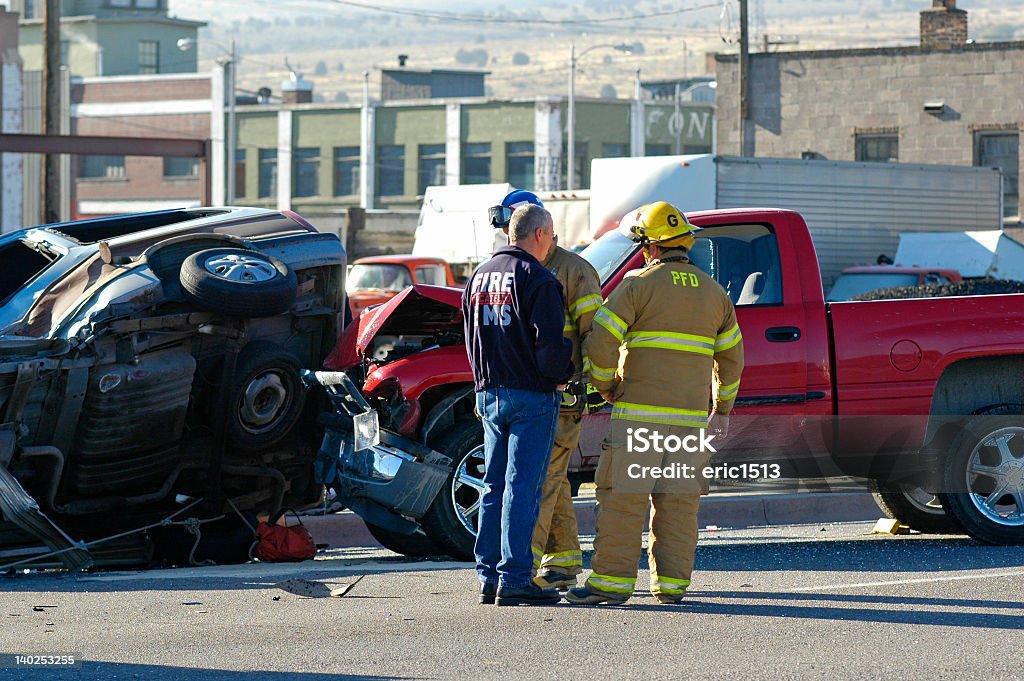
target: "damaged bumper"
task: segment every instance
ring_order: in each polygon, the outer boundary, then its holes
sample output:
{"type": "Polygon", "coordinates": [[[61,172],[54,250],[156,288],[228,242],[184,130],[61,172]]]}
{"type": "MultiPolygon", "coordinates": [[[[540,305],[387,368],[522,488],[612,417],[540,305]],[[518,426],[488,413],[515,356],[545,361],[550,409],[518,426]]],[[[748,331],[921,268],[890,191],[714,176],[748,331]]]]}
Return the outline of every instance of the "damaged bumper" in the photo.
{"type": "Polygon", "coordinates": [[[335,490],[339,501],[371,523],[400,532],[413,532],[419,524],[415,521],[425,514],[451,472],[452,459],[424,445],[377,426],[377,415],[346,375],[335,372],[317,372],[310,375],[326,389],[335,412],[321,416],[321,423],[325,428],[325,435],[319,456],[318,469],[322,482],[335,490]]]}

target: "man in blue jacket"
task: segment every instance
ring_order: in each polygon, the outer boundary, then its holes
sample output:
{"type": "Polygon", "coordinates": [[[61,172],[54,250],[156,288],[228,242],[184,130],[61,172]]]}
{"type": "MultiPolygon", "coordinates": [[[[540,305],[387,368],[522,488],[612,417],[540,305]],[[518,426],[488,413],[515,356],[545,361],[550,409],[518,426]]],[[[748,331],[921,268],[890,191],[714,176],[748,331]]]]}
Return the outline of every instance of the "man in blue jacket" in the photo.
{"type": "Polygon", "coordinates": [[[556,429],[561,391],[573,374],[572,345],[563,336],[565,302],[559,282],[541,263],[551,247],[554,238],[552,216],[539,205],[517,207],[509,224],[509,246],[499,249],[475,271],[466,287],[462,301],[467,349],[474,374],[477,411],[483,419],[485,442],[485,489],[481,502],[475,551],[481,587],[481,602],[502,605],[552,604],[560,600],[557,590],[540,588],[532,582],[532,533],[538,517],[541,490],[556,429]]]}

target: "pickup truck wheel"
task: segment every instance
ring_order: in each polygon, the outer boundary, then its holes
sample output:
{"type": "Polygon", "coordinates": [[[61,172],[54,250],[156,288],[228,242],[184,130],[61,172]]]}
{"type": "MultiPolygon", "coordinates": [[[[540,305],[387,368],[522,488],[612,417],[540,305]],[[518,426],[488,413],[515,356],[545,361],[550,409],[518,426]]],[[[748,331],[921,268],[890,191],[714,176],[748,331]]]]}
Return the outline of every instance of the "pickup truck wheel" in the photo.
{"type": "Polygon", "coordinates": [[[181,266],[180,281],[182,288],[201,306],[216,313],[243,318],[268,317],[284,313],[290,309],[296,298],[297,280],[295,273],[282,261],[257,251],[238,248],[214,248],[197,252],[186,259],[181,266]]]}
{"type": "Polygon", "coordinates": [[[476,537],[478,516],[484,488],[483,483],[484,463],[483,429],[479,421],[466,419],[458,422],[434,447],[454,460],[453,471],[421,521],[427,535],[445,548],[447,554],[459,560],[471,561],[475,559],[474,549],[476,537]]]}
{"type": "Polygon", "coordinates": [[[921,486],[911,482],[883,483],[872,478],[868,483],[877,505],[888,517],[899,520],[901,524],[923,533],[947,534],[952,533],[958,534],[964,532],[958,523],[946,513],[938,496],[925,490],[921,486]]]}
{"type": "Polygon", "coordinates": [[[373,524],[364,520],[370,534],[384,547],[396,553],[411,557],[424,557],[443,556],[447,555],[445,550],[432,539],[419,531],[409,535],[404,535],[373,524]]]}
{"type": "Polygon", "coordinates": [[[1024,417],[1013,414],[1020,409],[1004,407],[969,419],[953,442],[945,466],[943,480],[945,492],[940,495],[944,506],[970,536],[983,543],[1001,545],[1024,545],[1024,417]]]}

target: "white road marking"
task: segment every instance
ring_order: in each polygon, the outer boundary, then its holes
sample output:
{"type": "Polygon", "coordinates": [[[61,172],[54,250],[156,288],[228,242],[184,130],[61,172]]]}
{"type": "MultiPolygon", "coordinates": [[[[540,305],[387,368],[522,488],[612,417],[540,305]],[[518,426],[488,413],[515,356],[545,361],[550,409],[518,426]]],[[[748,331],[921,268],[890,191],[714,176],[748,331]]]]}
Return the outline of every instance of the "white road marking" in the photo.
{"type": "Polygon", "coordinates": [[[830,585],[799,587],[789,589],[789,591],[802,592],[828,591],[848,589],[932,583],[996,578],[1024,576],[1024,569],[1010,572],[992,572],[964,575],[929,578],[910,579],[830,585]]]}

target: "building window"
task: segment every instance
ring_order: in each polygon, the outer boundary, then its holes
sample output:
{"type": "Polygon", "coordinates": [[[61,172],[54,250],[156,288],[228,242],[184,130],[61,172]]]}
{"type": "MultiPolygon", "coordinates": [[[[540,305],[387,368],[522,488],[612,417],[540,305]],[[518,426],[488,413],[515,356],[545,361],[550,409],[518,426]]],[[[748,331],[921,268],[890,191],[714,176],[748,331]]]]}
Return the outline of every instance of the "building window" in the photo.
{"type": "Polygon", "coordinates": [[[345,147],[335,147],[333,152],[334,156],[334,196],[354,196],[360,194],[360,169],[361,165],[360,154],[360,146],[347,146],[345,147]]]}
{"type": "Polygon", "coordinates": [[[1003,217],[1015,217],[1019,215],[1019,134],[1015,132],[995,131],[991,132],[976,132],[975,137],[975,166],[998,168],[1002,174],[1004,208],[1003,217]]]}
{"type": "Polygon", "coordinates": [[[277,149],[258,149],[258,160],[259,164],[258,173],[258,198],[266,198],[275,196],[277,192],[277,149]]]}
{"type": "Polygon", "coordinates": [[[425,194],[426,187],[433,185],[445,185],[445,168],[446,144],[421,144],[418,150],[419,156],[418,193],[421,195],[425,194]]]}
{"type": "Polygon", "coordinates": [[[296,148],[293,153],[294,165],[294,185],[293,196],[297,198],[315,197],[319,195],[320,148],[296,148]]]}
{"type": "Polygon", "coordinates": [[[628,144],[622,143],[602,143],[602,158],[613,158],[628,157],[628,144]]]}
{"type": "Polygon", "coordinates": [[[60,66],[69,66],[70,64],[69,58],[70,52],[70,40],[60,40],[60,66]]]}
{"type": "Polygon", "coordinates": [[[25,0],[23,18],[26,19],[38,18],[35,11],[35,0],[25,0]]]}
{"type": "Polygon", "coordinates": [[[491,143],[471,143],[464,145],[462,161],[462,183],[467,184],[489,184],[491,180],[491,143]]]}
{"type": "Polygon", "coordinates": [[[236,149],[235,154],[235,197],[242,197],[246,195],[246,150],[242,149],[236,149]]]}
{"type": "Polygon", "coordinates": [[[535,189],[535,153],[534,142],[512,142],[506,144],[506,161],[507,169],[506,176],[507,182],[520,189],[535,189]]]}
{"type": "Polygon", "coordinates": [[[198,178],[199,174],[199,160],[196,158],[180,157],[164,157],[164,165],[163,174],[165,178],[186,178],[191,179],[198,178]]]}
{"type": "MultiPolygon", "coordinates": [[[[584,189],[589,187],[589,174],[588,143],[577,140],[575,147],[574,187],[577,189],[584,189]]],[[[563,144],[561,160],[561,165],[560,178],[562,187],[567,187],[567,170],[568,148],[568,144],[563,144]]]]}
{"type": "Polygon", "coordinates": [[[140,74],[155,74],[159,73],[159,41],[141,40],[138,43],[138,68],[140,74]]]}
{"type": "Polygon", "coordinates": [[[856,135],[855,161],[876,162],[898,162],[898,135],[856,135]]]}
{"type": "Polygon", "coordinates": [[[108,0],[108,5],[111,7],[123,8],[132,6],[132,0],[108,0]]]}
{"type": "Polygon", "coordinates": [[[659,144],[649,143],[645,145],[645,156],[667,156],[671,153],[669,144],[659,144]]]}
{"type": "Polygon", "coordinates": [[[122,179],[126,177],[125,156],[86,155],[79,158],[79,177],[89,179],[122,179]]]}
{"type": "Polygon", "coordinates": [[[135,5],[137,8],[150,9],[154,9],[159,8],[160,0],[135,0],[135,5]]]}
{"type": "Polygon", "coordinates": [[[377,155],[378,159],[377,164],[377,192],[378,196],[401,196],[405,194],[404,183],[405,176],[404,145],[378,145],[377,155]]]}

